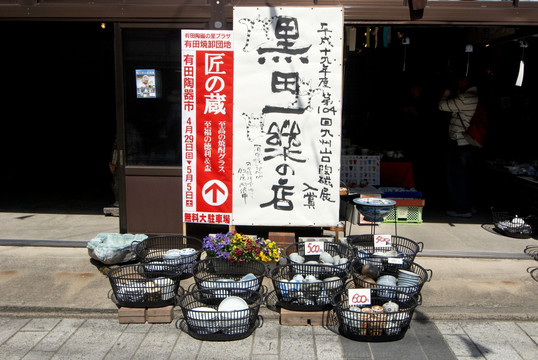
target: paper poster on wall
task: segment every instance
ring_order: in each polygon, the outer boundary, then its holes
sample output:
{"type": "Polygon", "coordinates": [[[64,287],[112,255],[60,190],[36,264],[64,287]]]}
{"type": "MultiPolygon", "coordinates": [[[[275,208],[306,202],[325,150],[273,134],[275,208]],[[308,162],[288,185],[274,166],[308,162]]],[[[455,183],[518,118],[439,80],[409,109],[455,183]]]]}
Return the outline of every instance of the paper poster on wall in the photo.
{"type": "Polygon", "coordinates": [[[135,69],[136,81],[136,87],[137,91],[136,96],[138,98],[156,98],[160,97],[160,82],[161,80],[159,71],[155,69],[135,69]]]}
{"type": "Polygon", "coordinates": [[[231,224],[233,181],[232,167],[233,155],[232,140],[233,126],[233,40],[232,31],[182,30],[182,52],[181,56],[182,68],[182,130],[183,178],[183,221],[188,223],[231,224]]]}
{"type": "Polygon", "coordinates": [[[343,7],[234,7],[234,20],[234,154],[233,223],[239,225],[331,226],[338,223],[340,170],[343,7]]]}

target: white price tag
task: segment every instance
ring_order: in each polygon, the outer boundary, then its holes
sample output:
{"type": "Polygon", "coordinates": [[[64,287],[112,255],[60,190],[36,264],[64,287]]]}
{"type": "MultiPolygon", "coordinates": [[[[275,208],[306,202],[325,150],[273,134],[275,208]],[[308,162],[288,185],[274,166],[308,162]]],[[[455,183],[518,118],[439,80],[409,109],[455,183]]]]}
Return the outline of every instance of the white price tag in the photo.
{"type": "Polygon", "coordinates": [[[388,259],[388,263],[391,264],[402,265],[403,263],[403,258],[389,257],[388,259]]]}
{"type": "Polygon", "coordinates": [[[365,289],[348,289],[348,294],[349,306],[355,306],[370,305],[371,303],[371,289],[367,288],[363,288],[365,289]]]}
{"type": "Polygon", "coordinates": [[[374,235],[374,247],[376,248],[380,248],[392,247],[392,235],[374,235]]]}
{"type": "Polygon", "coordinates": [[[324,250],[324,242],[305,242],[305,255],[317,255],[321,254],[324,250]]]}

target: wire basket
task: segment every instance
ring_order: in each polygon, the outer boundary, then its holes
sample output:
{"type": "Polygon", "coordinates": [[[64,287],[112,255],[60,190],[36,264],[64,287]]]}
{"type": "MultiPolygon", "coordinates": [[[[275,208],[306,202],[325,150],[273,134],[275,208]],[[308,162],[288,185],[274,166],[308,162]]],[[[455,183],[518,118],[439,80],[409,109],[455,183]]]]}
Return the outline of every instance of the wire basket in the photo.
{"type": "Polygon", "coordinates": [[[388,271],[381,271],[378,280],[366,276],[362,274],[362,270],[365,265],[361,263],[360,259],[356,259],[351,266],[351,274],[355,288],[373,288],[379,290],[378,295],[392,301],[395,290],[418,297],[425,282],[431,281],[432,275],[433,273],[431,269],[425,269],[418,264],[414,263],[407,269],[400,269],[388,271]],[[381,284],[380,281],[381,276],[391,276],[395,277],[397,281],[395,285],[389,285],[381,284]]]}
{"type": "Polygon", "coordinates": [[[525,239],[532,237],[535,226],[538,221],[538,217],[533,215],[519,217],[515,212],[501,211],[492,208],[492,217],[495,229],[496,230],[503,235],[514,238],[525,239]]]}
{"type": "Polygon", "coordinates": [[[172,269],[157,271],[148,271],[144,265],[140,264],[121,265],[111,269],[107,273],[112,289],[114,297],[113,300],[118,306],[125,307],[161,307],[175,304],[177,295],[183,291],[179,284],[180,278],[179,274],[172,269]]]}
{"type": "Polygon", "coordinates": [[[183,324],[180,324],[180,328],[196,339],[210,341],[226,341],[243,339],[251,335],[255,328],[260,325],[260,319],[258,315],[259,309],[262,302],[262,296],[259,292],[241,289],[243,296],[215,296],[214,292],[210,288],[188,292],[181,296],[178,302],[183,314],[183,324]],[[225,311],[221,310],[222,302],[232,300],[242,299],[244,302],[240,310],[225,311]]]}
{"type": "Polygon", "coordinates": [[[396,271],[399,269],[407,269],[412,265],[417,254],[423,250],[424,243],[420,242],[416,242],[407,238],[395,235],[391,235],[392,247],[375,247],[375,234],[366,234],[364,235],[357,235],[348,237],[347,241],[349,246],[355,249],[356,253],[356,258],[363,264],[369,263],[377,266],[382,271],[396,271]]]}
{"type": "Polygon", "coordinates": [[[316,311],[330,309],[331,305],[330,299],[332,295],[343,289],[349,274],[347,270],[343,270],[335,266],[320,264],[303,265],[295,264],[279,265],[270,271],[270,276],[276,296],[278,300],[277,306],[290,310],[303,311],[316,311]]]}
{"type": "Polygon", "coordinates": [[[361,306],[350,304],[349,293],[349,289],[344,289],[333,296],[332,300],[333,304],[333,309],[336,314],[338,325],[338,332],[343,336],[353,340],[372,342],[393,341],[402,339],[408,329],[415,310],[420,303],[416,296],[396,290],[390,290],[392,297],[396,300],[389,301],[383,296],[378,295],[383,290],[375,289],[371,289],[370,298],[370,304],[361,306]]]}
{"type": "Polygon", "coordinates": [[[196,237],[180,235],[161,235],[157,236],[152,236],[134,245],[135,252],[141,263],[147,267],[147,271],[162,271],[162,269],[167,269],[172,268],[181,275],[181,279],[191,278],[192,274],[192,268],[195,262],[199,260],[202,252],[202,241],[196,237]]]}
{"type": "Polygon", "coordinates": [[[328,241],[319,241],[323,243],[323,253],[314,255],[304,255],[308,252],[307,250],[308,242],[298,242],[291,244],[284,248],[283,255],[288,264],[298,264],[312,262],[331,264],[342,269],[343,271],[348,270],[352,260],[355,256],[355,250],[351,247],[345,244],[335,242],[330,240],[328,241]],[[323,260],[326,254],[331,255],[328,258],[329,262],[323,260]],[[297,254],[303,262],[297,261],[297,254]]]}
{"type": "Polygon", "coordinates": [[[221,295],[232,295],[238,291],[242,292],[245,288],[252,291],[260,291],[263,280],[267,273],[267,267],[262,261],[251,259],[240,262],[232,262],[226,259],[220,258],[206,258],[195,263],[192,271],[196,286],[199,290],[212,288],[221,295]]]}

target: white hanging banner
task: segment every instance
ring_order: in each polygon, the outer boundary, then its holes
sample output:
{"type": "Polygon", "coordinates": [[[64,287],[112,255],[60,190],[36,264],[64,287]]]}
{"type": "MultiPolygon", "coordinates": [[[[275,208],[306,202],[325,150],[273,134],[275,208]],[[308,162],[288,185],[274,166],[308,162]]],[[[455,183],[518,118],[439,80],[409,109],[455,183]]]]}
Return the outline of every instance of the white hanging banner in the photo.
{"type": "Polygon", "coordinates": [[[517,79],[515,85],[521,87],[522,85],[524,74],[524,62],[525,61],[521,60],[517,79]]]}
{"type": "Polygon", "coordinates": [[[234,171],[232,224],[247,225],[334,226],[339,220],[339,194],[340,170],[343,27],[343,7],[234,7],[234,86],[233,167],[234,171]]]}

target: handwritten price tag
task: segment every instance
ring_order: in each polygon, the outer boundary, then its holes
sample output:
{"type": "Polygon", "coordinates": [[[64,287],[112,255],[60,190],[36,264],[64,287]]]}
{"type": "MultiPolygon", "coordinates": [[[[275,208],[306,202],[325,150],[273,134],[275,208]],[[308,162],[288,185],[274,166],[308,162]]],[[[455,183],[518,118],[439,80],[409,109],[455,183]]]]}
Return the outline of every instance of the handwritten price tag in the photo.
{"type": "Polygon", "coordinates": [[[374,246],[375,248],[382,247],[391,247],[392,245],[392,235],[373,235],[375,236],[374,241],[374,246]]]}
{"type": "Polygon", "coordinates": [[[305,255],[317,255],[321,254],[324,250],[324,242],[305,242],[305,255]]]}
{"type": "Polygon", "coordinates": [[[355,306],[370,305],[371,303],[371,289],[366,288],[364,289],[348,289],[348,292],[349,306],[355,306]]]}

